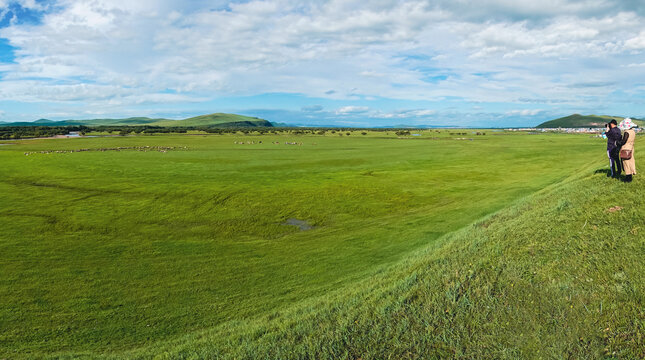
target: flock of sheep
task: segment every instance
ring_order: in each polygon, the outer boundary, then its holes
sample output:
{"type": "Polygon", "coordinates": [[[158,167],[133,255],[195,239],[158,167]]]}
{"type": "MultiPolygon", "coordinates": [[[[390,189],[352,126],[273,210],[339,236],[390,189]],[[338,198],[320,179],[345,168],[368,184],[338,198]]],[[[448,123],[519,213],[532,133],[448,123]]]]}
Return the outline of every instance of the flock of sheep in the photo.
{"type": "Polygon", "coordinates": [[[70,150],[47,150],[31,152],[25,152],[24,155],[28,156],[34,154],[53,154],[72,153],[94,151],[104,152],[107,151],[121,151],[130,150],[147,152],[150,151],[156,151],[160,152],[165,153],[172,150],[183,149],[189,149],[185,146],[181,147],[150,146],[134,146],[130,147],[125,147],[105,148],[87,149],[89,148],[70,150]]]}
{"type": "MultiPolygon", "coordinates": [[[[257,143],[255,141],[234,141],[234,144],[239,145],[252,145],[256,144],[257,143]]],[[[285,145],[294,145],[301,146],[304,144],[301,142],[284,142],[285,145]]],[[[282,143],[278,141],[272,141],[272,144],[276,145],[280,145],[282,143]]],[[[262,144],[262,141],[258,141],[257,144],[262,144]]],[[[314,142],[312,145],[316,145],[314,142]]]]}

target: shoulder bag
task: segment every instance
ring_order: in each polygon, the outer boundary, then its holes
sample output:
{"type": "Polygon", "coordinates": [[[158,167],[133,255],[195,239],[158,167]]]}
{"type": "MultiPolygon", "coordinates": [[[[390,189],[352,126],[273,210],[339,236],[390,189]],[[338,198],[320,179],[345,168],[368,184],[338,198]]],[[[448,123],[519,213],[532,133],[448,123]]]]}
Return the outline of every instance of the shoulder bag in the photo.
{"type": "Polygon", "coordinates": [[[632,150],[626,149],[621,149],[620,152],[620,159],[624,160],[628,160],[631,159],[632,155],[632,150]]]}

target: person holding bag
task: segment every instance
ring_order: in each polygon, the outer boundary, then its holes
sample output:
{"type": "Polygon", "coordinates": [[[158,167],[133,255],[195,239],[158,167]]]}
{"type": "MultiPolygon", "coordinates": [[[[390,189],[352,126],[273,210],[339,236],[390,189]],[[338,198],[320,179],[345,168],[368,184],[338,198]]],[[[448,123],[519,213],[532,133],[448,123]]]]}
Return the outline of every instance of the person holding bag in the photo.
{"type": "Polygon", "coordinates": [[[620,150],[620,158],[622,162],[622,166],[626,176],[623,181],[626,182],[632,182],[633,177],[636,173],[634,154],[635,131],[632,129],[636,127],[636,125],[630,118],[626,118],[619,124],[619,128],[623,131],[623,136],[620,142],[621,147],[620,150]]]}

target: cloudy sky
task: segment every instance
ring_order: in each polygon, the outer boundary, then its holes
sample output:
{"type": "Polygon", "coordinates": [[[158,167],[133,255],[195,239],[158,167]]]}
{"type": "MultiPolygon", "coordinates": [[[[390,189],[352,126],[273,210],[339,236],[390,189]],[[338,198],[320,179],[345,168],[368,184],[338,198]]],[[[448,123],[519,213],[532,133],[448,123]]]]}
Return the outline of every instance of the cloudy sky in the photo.
{"type": "Polygon", "coordinates": [[[117,0],[0,0],[0,121],[137,116],[180,118],[214,112],[234,112],[292,124],[357,126],[412,125],[523,126],[574,113],[645,116],[645,2],[641,0],[433,0],[338,0],[334,1],[292,0],[245,1],[117,0]]]}

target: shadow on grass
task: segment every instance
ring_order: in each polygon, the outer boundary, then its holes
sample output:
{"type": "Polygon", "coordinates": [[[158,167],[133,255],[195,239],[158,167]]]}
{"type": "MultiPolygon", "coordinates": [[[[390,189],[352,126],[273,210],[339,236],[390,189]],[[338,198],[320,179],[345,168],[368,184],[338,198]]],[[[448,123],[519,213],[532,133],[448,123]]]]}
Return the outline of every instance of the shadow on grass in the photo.
{"type": "Polygon", "coordinates": [[[610,176],[611,174],[611,170],[609,169],[598,169],[596,170],[595,170],[594,174],[605,174],[606,176],[610,176]]]}
{"type": "MultiPolygon", "coordinates": [[[[595,170],[594,174],[605,174],[606,177],[611,177],[611,170],[609,169],[599,169],[595,170]]],[[[615,178],[622,181],[625,181],[626,178],[624,172],[617,177],[615,178]]]]}

